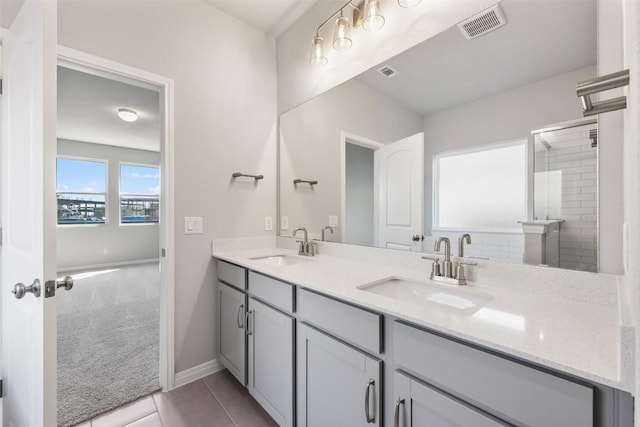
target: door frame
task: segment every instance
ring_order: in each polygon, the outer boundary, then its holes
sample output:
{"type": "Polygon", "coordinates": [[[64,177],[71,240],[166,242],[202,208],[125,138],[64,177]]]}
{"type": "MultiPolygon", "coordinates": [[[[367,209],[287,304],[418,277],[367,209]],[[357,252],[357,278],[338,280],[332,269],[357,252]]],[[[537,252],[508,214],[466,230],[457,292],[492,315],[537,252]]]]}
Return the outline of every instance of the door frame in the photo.
{"type": "Polygon", "coordinates": [[[145,88],[160,91],[160,116],[162,120],[161,133],[161,199],[161,220],[159,225],[160,243],[159,251],[164,250],[165,255],[159,254],[161,274],[160,306],[159,359],[160,370],[159,374],[160,384],[163,391],[169,391],[175,387],[175,266],[174,189],[174,81],[171,79],[70,48],[58,45],[58,65],[75,70],[145,88]]]}
{"type": "MultiPolygon", "coordinates": [[[[346,144],[349,143],[370,149],[375,151],[385,146],[383,143],[364,137],[344,131],[340,131],[340,148],[341,152],[340,175],[341,197],[340,216],[340,221],[339,225],[341,242],[345,244],[346,234],[346,144]]],[[[379,195],[377,190],[378,186],[378,164],[374,161],[374,210],[373,214],[375,223],[373,232],[374,238],[374,242],[377,242],[378,228],[377,224],[378,220],[378,201],[379,195]]]]}

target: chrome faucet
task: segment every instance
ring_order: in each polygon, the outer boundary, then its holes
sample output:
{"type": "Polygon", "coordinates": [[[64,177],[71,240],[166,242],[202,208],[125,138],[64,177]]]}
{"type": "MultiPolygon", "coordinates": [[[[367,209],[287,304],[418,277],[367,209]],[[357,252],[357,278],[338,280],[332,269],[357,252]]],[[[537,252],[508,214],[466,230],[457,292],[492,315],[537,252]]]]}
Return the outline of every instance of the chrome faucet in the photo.
{"type": "Polygon", "coordinates": [[[333,228],[330,226],[326,226],[322,228],[321,233],[321,241],[325,241],[325,231],[328,230],[333,234],[333,228]]]}
{"type": "Polygon", "coordinates": [[[292,231],[292,236],[295,237],[298,231],[303,231],[303,241],[297,241],[299,244],[298,251],[298,255],[309,256],[314,256],[314,252],[313,243],[308,242],[308,234],[306,228],[302,227],[297,227],[292,231]]]}
{"type": "Polygon", "coordinates": [[[434,250],[439,253],[442,241],[445,243],[445,248],[444,259],[442,267],[442,276],[449,278],[453,278],[453,270],[451,261],[450,256],[450,242],[449,238],[443,236],[439,236],[435,243],[434,250]]]}
{"type": "Polygon", "coordinates": [[[471,238],[470,234],[466,233],[459,235],[458,246],[458,257],[462,258],[464,255],[464,242],[466,241],[467,244],[471,244],[471,238]]]}

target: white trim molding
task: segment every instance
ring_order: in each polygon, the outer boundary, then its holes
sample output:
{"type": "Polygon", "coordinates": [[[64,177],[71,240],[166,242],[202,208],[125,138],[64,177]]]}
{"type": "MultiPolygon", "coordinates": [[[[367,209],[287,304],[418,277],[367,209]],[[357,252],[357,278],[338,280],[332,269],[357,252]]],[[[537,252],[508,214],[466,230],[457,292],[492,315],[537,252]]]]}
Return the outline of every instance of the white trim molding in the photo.
{"type": "Polygon", "coordinates": [[[174,248],[175,244],[174,213],[174,80],[146,71],[63,46],[58,46],[58,65],[157,91],[160,95],[160,113],[162,118],[161,141],[161,199],[160,238],[161,288],[160,329],[159,357],[160,361],[160,385],[165,392],[175,387],[175,261],[174,248]]]}
{"type": "Polygon", "coordinates": [[[198,380],[221,370],[225,368],[218,361],[218,359],[214,359],[183,371],[177,372],[175,376],[175,381],[174,386],[177,388],[198,380]]]}

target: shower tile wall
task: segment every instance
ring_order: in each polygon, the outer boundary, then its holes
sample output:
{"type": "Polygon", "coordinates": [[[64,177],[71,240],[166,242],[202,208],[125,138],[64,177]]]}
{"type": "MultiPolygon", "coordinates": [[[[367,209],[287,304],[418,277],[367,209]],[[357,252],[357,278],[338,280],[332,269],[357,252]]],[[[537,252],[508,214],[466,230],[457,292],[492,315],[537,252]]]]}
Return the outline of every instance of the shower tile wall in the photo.
{"type": "Polygon", "coordinates": [[[570,269],[595,272],[597,268],[597,148],[591,146],[589,131],[597,126],[592,124],[536,135],[535,219],[563,219],[560,229],[560,267],[570,269]],[[541,150],[538,138],[543,139],[551,148],[541,150]]]}

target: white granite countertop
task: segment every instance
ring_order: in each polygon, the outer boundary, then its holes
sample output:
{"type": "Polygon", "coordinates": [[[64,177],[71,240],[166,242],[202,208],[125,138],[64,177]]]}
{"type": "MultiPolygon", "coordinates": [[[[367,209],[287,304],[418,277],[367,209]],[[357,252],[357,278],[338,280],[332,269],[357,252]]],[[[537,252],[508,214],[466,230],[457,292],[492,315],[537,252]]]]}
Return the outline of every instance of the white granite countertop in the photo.
{"type": "Polygon", "coordinates": [[[492,285],[485,277],[466,286],[444,285],[428,281],[427,266],[420,272],[393,263],[369,262],[321,254],[296,264],[280,266],[269,265],[251,258],[280,254],[297,257],[296,251],[274,247],[249,250],[213,250],[213,256],[270,276],[386,314],[390,315],[538,364],[619,389],[631,392],[633,371],[625,366],[629,344],[624,337],[634,335],[622,331],[633,327],[626,325],[620,304],[602,304],[540,292],[528,292],[519,287],[513,289],[492,285]],[[391,276],[396,276],[474,294],[490,296],[491,300],[479,310],[463,310],[434,302],[405,302],[362,290],[357,287],[391,276]]]}

